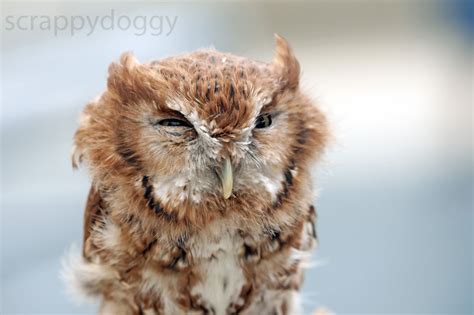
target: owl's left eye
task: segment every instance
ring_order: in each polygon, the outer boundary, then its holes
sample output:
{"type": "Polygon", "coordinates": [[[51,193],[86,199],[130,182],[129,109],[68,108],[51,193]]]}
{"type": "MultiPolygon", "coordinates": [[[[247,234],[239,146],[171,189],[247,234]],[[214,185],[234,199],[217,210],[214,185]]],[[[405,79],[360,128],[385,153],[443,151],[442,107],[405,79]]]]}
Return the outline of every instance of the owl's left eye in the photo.
{"type": "Polygon", "coordinates": [[[265,128],[269,127],[272,123],[272,118],[271,114],[265,113],[267,114],[262,114],[257,117],[255,124],[255,128],[265,128]]]}
{"type": "Polygon", "coordinates": [[[179,119],[163,119],[158,122],[158,124],[162,126],[175,127],[191,127],[191,124],[187,121],[179,119]]]}

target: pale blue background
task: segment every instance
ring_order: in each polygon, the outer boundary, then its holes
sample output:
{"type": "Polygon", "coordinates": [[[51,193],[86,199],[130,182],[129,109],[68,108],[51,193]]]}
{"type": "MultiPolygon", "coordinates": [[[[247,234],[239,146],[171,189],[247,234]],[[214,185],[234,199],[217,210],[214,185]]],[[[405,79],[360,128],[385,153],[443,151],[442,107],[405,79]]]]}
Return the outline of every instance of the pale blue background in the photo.
{"type": "Polygon", "coordinates": [[[334,142],[315,173],[320,191],[316,204],[319,212],[318,232],[321,244],[314,257],[316,266],[307,273],[303,296],[307,312],[322,305],[337,313],[382,314],[471,314],[473,309],[472,160],[472,44],[464,12],[454,10],[455,1],[339,1],[295,4],[155,4],[31,3],[3,4],[2,24],[6,15],[105,15],[113,8],[117,14],[140,15],[178,15],[177,27],[170,36],[134,36],[131,31],[97,31],[90,36],[36,31],[3,31],[2,38],[1,168],[2,173],[1,240],[1,314],[60,314],[93,312],[94,307],[76,305],[66,298],[63,285],[58,278],[61,257],[73,242],[80,245],[82,229],[82,212],[89,184],[85,171],[73,172],[69,158],[73,135],[81,108],[104,89],[108,64],[124,51],[133,50],[139,59],[144,61],[212,45],[219,49],[269,61],[273,52],[273,33],[278,32],[288,38],[301,62],[303,71],[303,87],[319,101],[330,117],[334,132],[334,142]]]}

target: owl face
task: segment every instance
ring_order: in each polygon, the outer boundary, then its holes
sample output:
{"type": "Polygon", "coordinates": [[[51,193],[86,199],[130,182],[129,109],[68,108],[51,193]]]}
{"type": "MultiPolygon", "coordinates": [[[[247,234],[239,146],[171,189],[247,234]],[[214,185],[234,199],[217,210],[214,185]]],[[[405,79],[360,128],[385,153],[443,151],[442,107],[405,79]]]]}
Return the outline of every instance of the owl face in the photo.
{"type": "Polygon", "coordinates": [[[85,111],[87,129],[103,139],[102,147],[83,144],[85,157],[101,177],[105,172],[134,181],[139,189],[141,177],[146,176],[153,186],[154,196],[164,205],[171,208],[211,201],[220,205],[257,194],[269,206],[275,203],[287,187],[288,181],[292,181],[311,159],[321,151],[325,141],[325,120],[321,113],[299,90],[299,64],[285,41],[277,37],[277,52],[273,62],[268,64],[210,50],[200,51],[182,56],[169,58],[147,64],[141,64],[130,54],[123,55],[119,63],[112,64],[109,69],[108,89],[95,104],[85,111]],[[107,169],[112,165],[103,163],[105,158],[113,162],[113,170],[107,169]]]}

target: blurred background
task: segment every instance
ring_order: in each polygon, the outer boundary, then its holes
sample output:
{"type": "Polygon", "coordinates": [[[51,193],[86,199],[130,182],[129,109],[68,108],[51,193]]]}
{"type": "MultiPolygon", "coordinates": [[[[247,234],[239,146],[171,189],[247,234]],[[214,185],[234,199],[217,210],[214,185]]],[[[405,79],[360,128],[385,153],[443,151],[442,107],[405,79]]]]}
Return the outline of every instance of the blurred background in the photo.
{"type": "Polygon", "coordinates": [[[316,203],[319,215],[318,228],[320,247],[314,254],[315,266],[307,272],[303,295],[305,311],[324,306],[339,314],[471,314],[473,310],[473,191],[472,178],[473,7],[471,1],[346,1],[317,2],[211,3],[111,3],[2,2],[1,190],[1,314],[47,314],[94,313],[95,306],[74,304],[67,296],[58,275],[62,256],[73,243],[81,245],[82,217],[89,184],[86,170],[73,173],[69,157],[78,115],[85,104],[105,89],[107,66],[124,51],[132,50],[142,62],[213,45],[220,50],[269,61],[274,53],[274,32],[285,36],[293,47],[302,67],[302,88],[313,96],[330,117],[334,140],[324,159],[313,171],[320,190],[316,203]],[[93,32],[86,26],[72,34],[70,26],[55,30],[30,16],[49,17],[51,24],[57,16],[90,18],[110,16],[112,11],[116,20],[114,30],[97,27],[93,32]],[[145,30],[140,21],[126,29],[126,21],[116,22],[121,15],[131,18],[163,16],[162,32],[158,34],[159,18],[145,30]],[[164,17],[175,22],[173,29],[164,17]]]}

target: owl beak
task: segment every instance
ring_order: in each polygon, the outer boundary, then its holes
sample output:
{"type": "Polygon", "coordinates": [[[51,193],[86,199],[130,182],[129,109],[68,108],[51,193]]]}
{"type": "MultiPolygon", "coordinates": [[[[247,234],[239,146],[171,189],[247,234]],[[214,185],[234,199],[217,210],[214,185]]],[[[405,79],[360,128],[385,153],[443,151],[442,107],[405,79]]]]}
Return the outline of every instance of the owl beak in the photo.
{"type": "Polygon", "coordinates": [[[222,193],[224,198],[227,199],[231,196],[233,188],[233,171],[231,162],[229,157],[228,157],[226,158],[225,158],[223,166],[220,174],[221,176],[220,177],[222,185],[222,193]]]}

